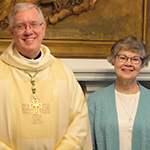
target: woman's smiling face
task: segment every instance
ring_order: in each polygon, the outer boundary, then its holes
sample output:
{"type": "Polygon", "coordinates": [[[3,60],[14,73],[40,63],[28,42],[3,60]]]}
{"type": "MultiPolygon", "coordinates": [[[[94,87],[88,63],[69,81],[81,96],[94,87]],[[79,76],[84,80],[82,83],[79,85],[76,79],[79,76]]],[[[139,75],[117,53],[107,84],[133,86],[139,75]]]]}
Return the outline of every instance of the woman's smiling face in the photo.
{"type": "Polygon", "coordinates": [[[114,64],[116,75],[117,75],[117,79],[123,80],[130,81],[136,80],[136,78],[138,75],[141,69],[142,62],[141,57],[138,53],[131,52],[127,50],[120,50],[115,59],[115,63],[114,64]],[[119,56],[123,56],[123,58],[120,58],[121,60],[125,58],[127,59],[126,61],[122,61],[122,63],[119,59],[119,56]],[[138,59],[138,60],[139,63],[137,64],[132,63],[135,61],[137,61],[136,58],[138,59]],[[133,61],[131,61],[131,59],[134,60],[131,58],[135,58],[135,60],[133,61]]]}

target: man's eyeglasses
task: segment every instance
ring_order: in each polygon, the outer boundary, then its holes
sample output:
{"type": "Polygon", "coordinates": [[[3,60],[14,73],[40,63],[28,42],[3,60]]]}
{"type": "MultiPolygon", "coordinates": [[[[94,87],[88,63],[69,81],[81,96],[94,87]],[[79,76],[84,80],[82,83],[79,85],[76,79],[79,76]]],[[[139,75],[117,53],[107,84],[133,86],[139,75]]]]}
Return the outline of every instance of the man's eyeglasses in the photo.
{"type": "Polygon", "coordinates": [[[143,60],[144,59],[138,56],[130,57],[125,56],[127,55],[120,54],[115,55],[118,57],[119,62],[124,63],[128,61],[128,59],[130,59],[131,63],[136,65],[140,64],[143,60]]]}
{"type": "Polygon", "coordinates": [[[43,23],[35,22],[31,22],[29,25],[21,23],[17,24],[18,25],[11,27],[13,28],[18,32],[25,31],[28,25],[30,28],[30,29],[35,30],[36,30],[44,23],[42,22],[43,23]]]}

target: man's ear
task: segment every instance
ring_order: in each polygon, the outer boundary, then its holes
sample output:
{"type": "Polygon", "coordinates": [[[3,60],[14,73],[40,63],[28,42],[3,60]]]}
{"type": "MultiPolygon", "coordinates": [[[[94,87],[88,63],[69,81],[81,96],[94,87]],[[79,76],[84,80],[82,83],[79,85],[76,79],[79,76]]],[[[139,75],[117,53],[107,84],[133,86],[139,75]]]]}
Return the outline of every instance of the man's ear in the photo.
{"type": "Polygon", "coordinates": [[[45,33],[47,25],[45,21],[43,25],[43,29],[44,35],[42,36],[45,36],[45,33]]]}
{"type": "Polygon", "coordinates": [[[9,31],[12,36],[13,36],[13,29],[11,28],[9,28],[9,31]]]}

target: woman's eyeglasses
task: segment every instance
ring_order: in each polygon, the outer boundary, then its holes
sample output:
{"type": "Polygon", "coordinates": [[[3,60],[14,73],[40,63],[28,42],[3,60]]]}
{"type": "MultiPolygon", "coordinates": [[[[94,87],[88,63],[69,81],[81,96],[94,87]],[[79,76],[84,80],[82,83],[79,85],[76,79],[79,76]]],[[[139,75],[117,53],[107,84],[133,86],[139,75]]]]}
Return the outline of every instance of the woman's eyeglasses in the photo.
{"type": "Polygon", "coordinates": [[[118,58],[119,62],[124,63],[128,61],[129,59],[131,63],[136,65],[140,64],[143,60],[144,59],[138,56],[130,57],[125,56],[127,55],[122,54],[118,54],[116,55],[118,58]]]}

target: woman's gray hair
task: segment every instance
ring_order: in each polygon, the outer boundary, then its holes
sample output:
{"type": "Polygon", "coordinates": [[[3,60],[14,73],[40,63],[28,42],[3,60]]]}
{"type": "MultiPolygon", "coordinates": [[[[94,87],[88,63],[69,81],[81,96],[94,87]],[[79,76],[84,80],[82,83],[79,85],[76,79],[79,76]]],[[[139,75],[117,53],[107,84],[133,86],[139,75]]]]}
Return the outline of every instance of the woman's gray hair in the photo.
{"type": "Polygon", "coordinates": [[[31,8],[35,8],[38,12],[42,22],[46,22],[45,21],[42,11],[39,9],[41,8],[39,8],[35,5],[34,4],[25,2],[26,3],[17,3],[11,10],[8,17],[9,21],[9,24],[11,28],[13,23],[14,17],[18,12],[26,10],[31,8]]]}
{"type": "Polygon", "coordinates": [[[142,59],[143,59],[142,63],[142,67],[147,66],[148,66],[149,58],[149,51],[147,45],[146,45],[135,37],[127,37],[119,40],[112,46],[110,55],[107,57],[107,61],[112,64],[116,63],[115,62],[116,55],[120,52],[118,51],[124,50],[137,53],[140,54],[142,59]]]}

